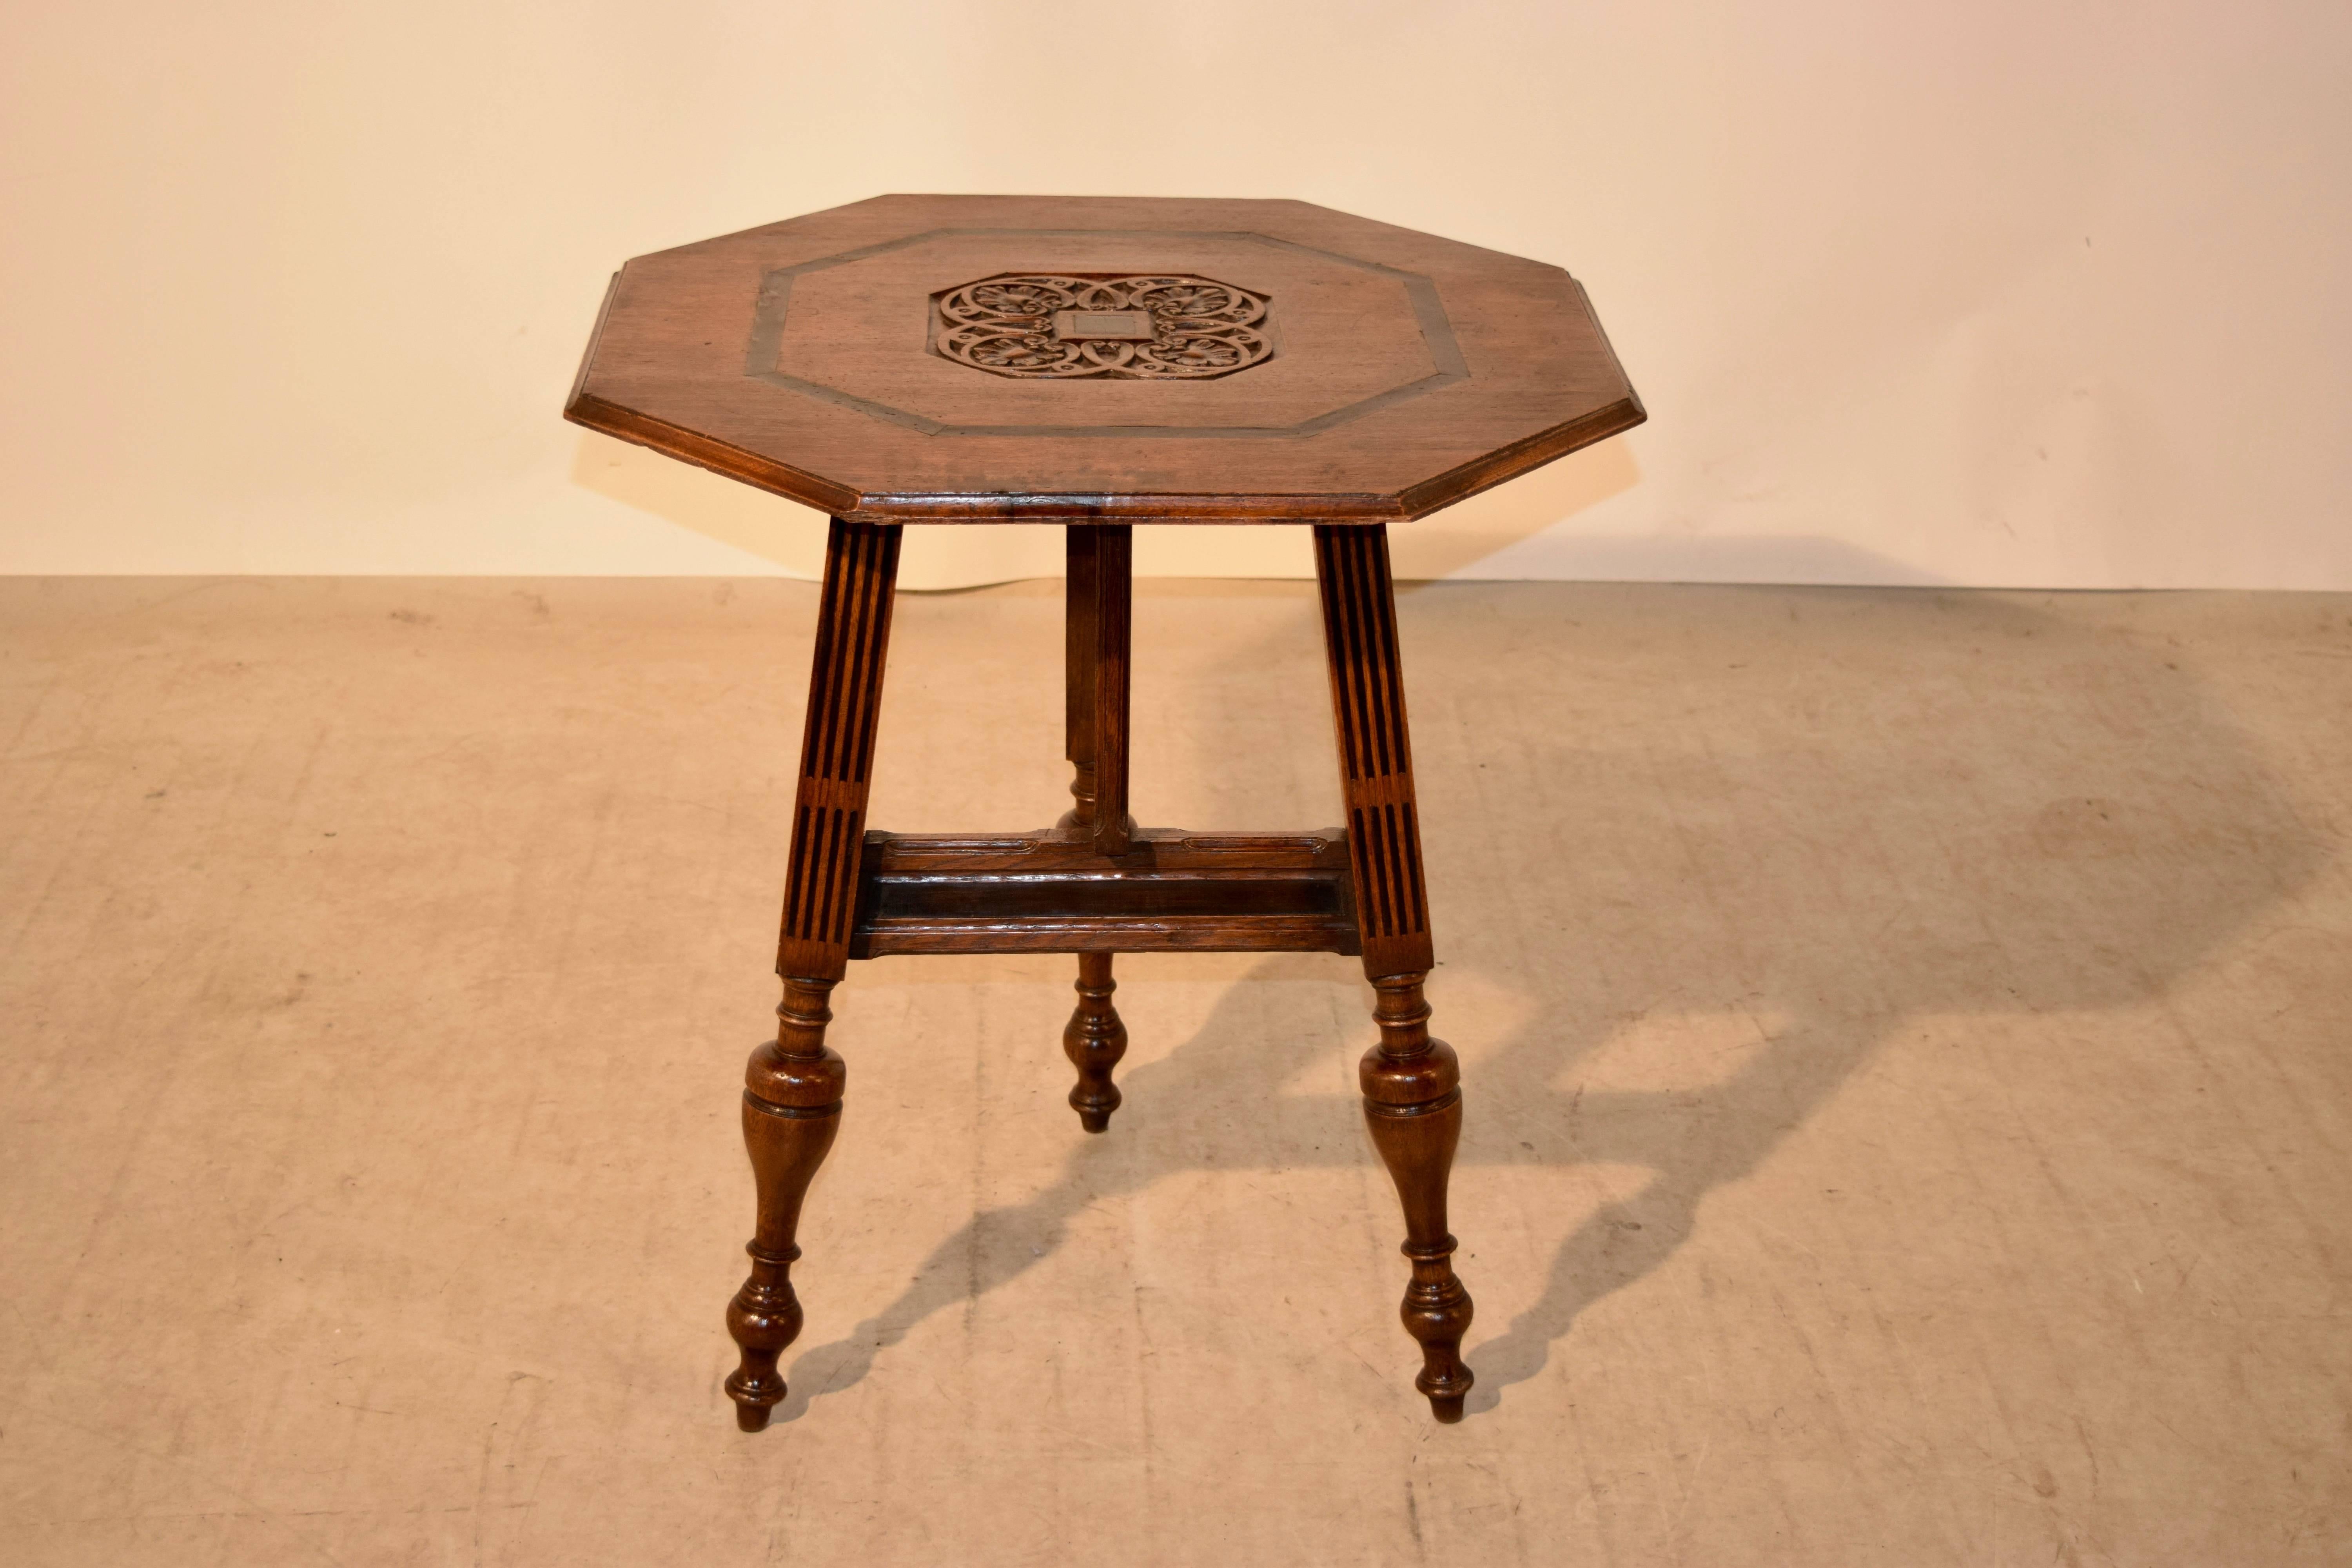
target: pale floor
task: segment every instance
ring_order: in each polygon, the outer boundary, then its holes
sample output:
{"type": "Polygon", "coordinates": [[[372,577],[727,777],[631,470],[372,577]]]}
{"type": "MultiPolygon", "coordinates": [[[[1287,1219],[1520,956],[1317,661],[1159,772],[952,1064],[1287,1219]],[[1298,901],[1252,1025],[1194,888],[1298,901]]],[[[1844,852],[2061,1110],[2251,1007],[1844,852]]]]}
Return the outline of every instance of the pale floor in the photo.
{"type": "MultiPolygon", "coordinates": [[[[1370,993],[1343,958],[1225,956],[1122,959],[1126,1109],[1095,1139],[1063,1104],[1069,959],[897,959],[856,966],[836,999],[849,1110],[802,1233],[807,1324],[775,1427],[742,1436],[719,1388],[751,1199],[735,1124],[740,1058],[768,1029],[772,941],[814,590],[785,582],[235,581],[0,584],[0,1560],[11,1564],[605,1563],[2323,1564],[2352,1555],[2352,599],[1519,585],[1418,588],[1401,603],[1439,951],[1435,1026],[1463,1054],[1469,1110],[1454,1194],[1478,1384],[1463,1426],[1433,1426],[1398,1321],[1401,1224],[1356,1109],[1370,993]]],[[[1328,826],[1338,814],[1316,615],[1304,585],[1146,585],[1138,605],[1138,816],[1216,828],[1328,826]]],[[[1040,585],[901,599],[874,820],[917,830],[1039,826],[1061,810],[1058,597],[1040,585]]]]}

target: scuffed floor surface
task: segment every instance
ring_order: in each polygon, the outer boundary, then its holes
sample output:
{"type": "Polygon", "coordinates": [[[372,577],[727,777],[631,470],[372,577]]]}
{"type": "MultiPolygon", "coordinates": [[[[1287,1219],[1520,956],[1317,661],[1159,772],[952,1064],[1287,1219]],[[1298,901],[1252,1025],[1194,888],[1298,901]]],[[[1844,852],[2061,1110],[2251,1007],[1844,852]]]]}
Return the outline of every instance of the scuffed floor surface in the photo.
{"type": "MultiPolygon", "coordinates": [[[[1360,1128],[1352,1081],[1370,999],[1349,960],[1286,955],[1122,959],[1126,1108],[1094,1139],[1064,1104],[1069,959],[895,959],[856,966],[835,999],[849,1108],[802,1232],[807,1321],[773,1429],[740,1436],[720,1387],[751,1199],[735,1122],[740,1058],[769,1030],[772,940],[815,590],[799,583],[236,581],[0,583],[0,1559],[11,1564],[2328,1564],[2352,1558],[2352,599],[2284,595],[2102,596],[1516,584],[1417,588],[1401,604],[1439,948],[1435,1028],[1463,1053],[1469,1110],[1453,1217],[1477,1309],[1469,1420],[1433,1426],[1399,1323],[1401,1219],[1360,1128]]],[[[1138,817],[1198,828],[1325,826],[1339,817],[1317,618],[1304,584],[1144,584],[1138,604],[1138,817]]],[[[1057,587],[902,598],[873,820],[918,830],[1041,826],[1064,808],[1057,587]]]]}

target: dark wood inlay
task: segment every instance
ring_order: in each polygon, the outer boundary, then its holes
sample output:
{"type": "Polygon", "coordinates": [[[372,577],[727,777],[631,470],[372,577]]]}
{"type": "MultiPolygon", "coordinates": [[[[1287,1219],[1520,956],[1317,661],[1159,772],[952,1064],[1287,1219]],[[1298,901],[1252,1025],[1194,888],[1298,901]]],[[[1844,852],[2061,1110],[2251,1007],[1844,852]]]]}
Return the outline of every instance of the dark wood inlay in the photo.
{"type": "Polygon", "coordinates": [[[928,195],[882,197],[635,258],[614,280],[565,412],[571,419],[826,510],[833,515],[780,931],[777,1035],[746,1063],[741,1121],[760,1200],[750,1271],[726,1318],[741,1359],[725,1386],[747,1431],[760,1428],[786,1393],[780,1360],[803,1321],[793,1279],[800,1207],[843,1114],[845,1066],[825,1042],[831,990],[851,958],[903,952],[1048,952],[1077,954],[1076,1001],[1062,1039],[1078,1079],[1068,1098],[1087,1132],[1108,1129],[1128,1031],[1112,1002],[1118,951],[1328,951],[1361,957],[1380,1037],[1359,1068],[1367,1127],[1401,1200],[1411,1273],[1401,1317],[1423,1354],[1418,1386],[1439,1421],[1459,1420],[1474,1380],[1459,1352],[1474,1307],[1452,1264],[1446,1188],[1465,1112],[1456,1056],[1427,1029],[1433,948],[1386,531],[1641,421],[1643,412],[1579,285],[1558,268],[1291,201],[928,195]],[[1312,523],[1339,760],[1345,826],[1312,835],[1139,831],[1129,817],[1130,529],[1133,521],[1312,523]],[[866,826],[901,522],[1069,522],[1066,741],[1074,808],[1052,830],[897,837],[866,826]]]}
{"type": "Polygon", "coordinates": [[[944,227],[768,272],[763,279],[746,353],[745,375],[929,436],[1164,439],[1295,439],[1312,437],[1398,403],[1469,378],[1470,373],[1434,284],[1424,276],[1365,259],[1256,233],[1131,229],[1039,229],[944,227]],[[1168,423],[1136,425],[950,424],[782,372],[778,366],[794,278],[950,235],[1024,236],[1047,240],[1103,237],[1242,241],[1325,259],[1398,280],[1404,289],[1436,369],[1433,374],[1295,424],[1269,426],[1168,423]]]}
{"type": "Polygon", "coordinates": [[[1317,527],[1315,546],[1360,928],[1369,961],[1377,955],[1396,973],[1430,967],[1430,941],[1406,716],[1385,527],[1317,527]]]}
{"type": "Polygon", "coordinates": [[[796,801],[779,950],[778,973],[793,976],[837,979],[844,972],[856,889],[858,847],[862,839],[902,530],[894,525],[856,524],[835,520],[831,525],[796,801]]]}
{"type": "MultiPolygon", "coordinates": [[[[1409,521],[1637,423],[1643,414],[1580,287],[1558,268],[1291,201],[936,196],[885,196],[632,259],[599,323],[567,416],[858,522],[1360,522],[1409,521]],[[1262,370],[1200,380],[1089,379],[1084,386],[980,374],[942,361],[928,348],[933,294],[996,274],[1138,276],[1145,267],[1213,279],[1272,299],[1264,328],[1276,348],[1262,370]]],[[[1055,340],[1087,342],[1117,323],[1070,320],[1055,340]]]]}

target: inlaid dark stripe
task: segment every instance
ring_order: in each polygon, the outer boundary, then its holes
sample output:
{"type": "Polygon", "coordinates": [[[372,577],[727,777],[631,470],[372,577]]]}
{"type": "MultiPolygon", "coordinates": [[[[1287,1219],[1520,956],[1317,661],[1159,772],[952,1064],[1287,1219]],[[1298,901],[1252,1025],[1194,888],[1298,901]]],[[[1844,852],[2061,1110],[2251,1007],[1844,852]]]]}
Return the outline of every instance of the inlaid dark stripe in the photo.
{"type": "Polygon", "coordinates": [[[788,934],[803,937],[807,931],[806,889],[806,858],[812,838],[810,828],[811,809],[804,804],[796,806],[795,811],[791,864],[788,875],[785,903],[785,929],[788,934]]]}
{"type": "Polygon", "coordinates": [[[798,959],[803,967],[837,969],[846,950],[853,918],[864,808],[873,758],[900,534],[898,526],[846,523],[835,518],[829,532],[826,575],[821,599],[782,926],[783,940],[829,951],[798,959]]]}
{"type": "Polygon", "coordinates": [[[1423,936],[1428,923],[1411,773],[1411,758],[1391,573],[1384,528],[1318,526],[1315,541],[1349,826],[1350,853],[1360,933],[1369,940],[1423,936]]]}
{"type": "Polygon", "coordinates": [[[1417,932],[1425,931],[1427,926],[1426,902],[1423,881],[1422,863],[1413,803],[1407,799],[1399,808],[1402,820],[1405,840],[1412,849],[1404,858],[1407,879],[1408,908],[1413,912],[1410,931],[1417,932]]]}
{"type": "Polygon", "coordinates": [[[866,645],[867,697],[860,708],[856,768],[853,776],[861,785],[869,780],[877,734],[880,690],[901,536],[898,527],[877,528],[877,558],[872,576],[876,630],[866,645]]]}

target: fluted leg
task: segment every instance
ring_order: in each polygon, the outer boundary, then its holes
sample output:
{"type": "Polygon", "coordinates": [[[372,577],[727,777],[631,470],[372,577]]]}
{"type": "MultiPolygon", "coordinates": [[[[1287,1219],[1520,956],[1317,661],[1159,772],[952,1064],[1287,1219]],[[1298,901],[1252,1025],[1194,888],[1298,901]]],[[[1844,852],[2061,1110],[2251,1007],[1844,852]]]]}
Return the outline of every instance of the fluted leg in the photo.
{"type": "Polygon", "coordinates": [[[750,1276],[727,1310],[728,1329],[740,1350],[740,1364],[726,1384],[743,1431],[759,1432],[786,1391],[777,1360],[802,1331],[803,1313],[788,1274],[800,1255],[795,1237],[803,1198],[837,1131],[845,1069],[840,1057],[824,1045],[830,992],[845,973],[900,540],[899,527],[857,524],[833,521],[816,637],[776,967],[784,984],[776,1039],[757,1048],[747,1068],[741,1122],[757,1186],[758,1215],[750,1276]]]}
{"type": "Polygon", "coordinates": [[[1462,1122],[1458,1064],[1451,1047],[1428,1036],[1422,983],[1433,964],[1385,527],[1317,526],[1315,543],[1348,825],[1351,889],[1366,975],[1376,988],[1381,1043],[1362,1058],[1360,1079],[1370,1137],[1395,1183],[1403,1207],[1412,1278],[1402,1310],[1404,1326],[1423,1348],[1424,1367],[1415,1382],[1440,1422],[1458,1421],[1473,1378],[1458,1353],[1474,1309],[1450,1262],[1456,1243],[1446,1228],[1447,1183],[1462,1122]]]}
{"type": "Polygon", "coordinates": [[[1375,1016],[1383,1039],[1363,1058],[1360,1073],[1370,1134],[1398,1190],[1408,1231],[1402,1251],[1412,1264],[1412,1278],[1400,1310],[1404,1327],[1423,1349],[1423,1369],[1415,1380],[1439,1422],[1458,1422],[1474,1375],[1459,1358],[1460,1344],[1473,1319],[1473,1302],[1450,1264],[1457,1244],[1446,1228],[1447,1185],[1462,1122],[1457,1058],[1448,1045],[1427,1035],[1428,1005],[1423,1000],[1421,974],[1380,979],[1375,1016]]]}
{"type": "Polygon", "coordinates": [[[750,1276],[727,1310],[728,1329],[740,1349],[740,1369],[727,1379],[726,1391],[737,1404],[739,1426],[747,1433],[764,1429],[772,1409],[787,1393],[777,1362],[803,1328],[803,1311],[789,1278],[790,1267],[801,1256],[795,1235],[805,1194],[838,1130],[845,1070],[840,1055],[823,1045],[833,981],[788,979],[779,1012],[778,1039],[759,1047],[749,1062],[741,1121],[757,1186],[758,1214],[755,1236],[747,1249],[753,1261],[750,1276]]]}
{"type": "Polygon", "coordinates": [[[1112,953],[1087,952],[1079,955],[1079,976],[1075,987],[1080,999],[1063,1034],[1065,1051],[1078,1072],[1078,1080],[1068,1097],[1087,1132],[1107,1132],[1110,1116],[1123,1099],[1111,1073],[1127,1050],[1128,1033],[1110,999],[1117,984],[1112,976],[1112,953]]]}

